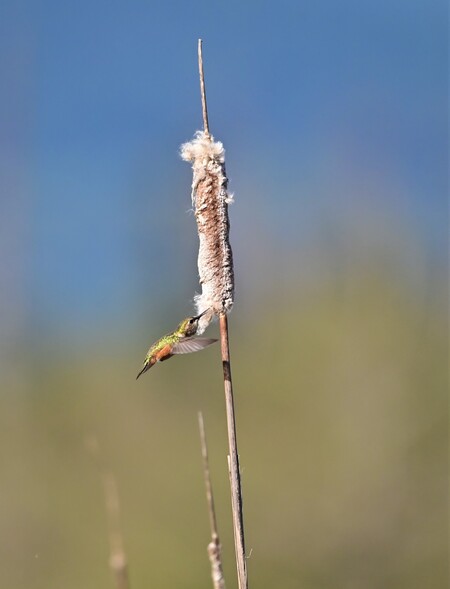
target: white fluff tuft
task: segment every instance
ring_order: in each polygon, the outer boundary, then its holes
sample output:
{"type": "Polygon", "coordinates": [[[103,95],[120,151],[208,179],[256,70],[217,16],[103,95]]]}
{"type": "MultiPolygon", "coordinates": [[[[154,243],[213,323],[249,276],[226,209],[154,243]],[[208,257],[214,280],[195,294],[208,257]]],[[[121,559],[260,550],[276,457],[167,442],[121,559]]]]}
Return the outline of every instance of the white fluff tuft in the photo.
{"type": "Polygon", "coordinates": [[[195,134],[194,139],[181,145],[180,152],[182,159],[189,162],[205,158],[212,158],[217,159],[220,163],[224,163],[225,159],[225,151],[222,143],[214,141],[213,137],[205,134],[204,131],[197,131],[195,134]]]}
{"type": "Polygon", "coordinates": [[[215,315],[230,312],[234,301],[234,278],[232,254],[229,238],[228,204],[233,202],[233,196],[227,192],[227,179],[225,169],[225,151],[222,143],[214,141],[213,137],[199,130],[192,141],[182,145],[180,152],[183,159],[192,163],[193,172],[192,201],[197,223],[199,238],[198,268],[202,292],[194,298],[198,314],[206,310],[211,310],[200,319],[198,333],[203,333],[215,315]]]}

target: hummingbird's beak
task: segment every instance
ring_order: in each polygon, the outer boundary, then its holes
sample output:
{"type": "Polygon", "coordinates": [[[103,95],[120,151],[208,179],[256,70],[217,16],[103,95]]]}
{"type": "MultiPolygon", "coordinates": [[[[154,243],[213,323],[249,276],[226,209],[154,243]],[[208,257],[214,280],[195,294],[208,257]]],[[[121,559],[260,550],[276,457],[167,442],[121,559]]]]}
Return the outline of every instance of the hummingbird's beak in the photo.
{"type": "Polygon", "coordinates": [[[194,317],[194,320],[198,320],[197,321],[204,315],[209,311],[209,308],[208,308],[199,315],[194,317]]]}

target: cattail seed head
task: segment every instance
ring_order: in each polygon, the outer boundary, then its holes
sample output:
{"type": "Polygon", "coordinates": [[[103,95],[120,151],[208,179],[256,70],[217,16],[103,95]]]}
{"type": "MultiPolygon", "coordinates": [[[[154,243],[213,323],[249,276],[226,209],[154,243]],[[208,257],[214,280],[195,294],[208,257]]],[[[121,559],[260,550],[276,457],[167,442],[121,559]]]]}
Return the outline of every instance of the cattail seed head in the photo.
{"type": "Polygon", "coordinates": [[[197,333],[203,333],[215,315],[229,312],[233,306],[234,290],[234,277],[232,252],[229,240],[229,228],[228,205],[233,199],[227,191],[228,182],[225,170],[225,151],[221,142],[215,142],[212,136],[202,131],[198,131],[193,140],[181,146],[181,159],[192,163],[193,172],[192,195],[192,202],[197,224],[199,239],[198,270],[202,292],[194,297],[198,314],[210,310],[200,319],[197,333]]]}

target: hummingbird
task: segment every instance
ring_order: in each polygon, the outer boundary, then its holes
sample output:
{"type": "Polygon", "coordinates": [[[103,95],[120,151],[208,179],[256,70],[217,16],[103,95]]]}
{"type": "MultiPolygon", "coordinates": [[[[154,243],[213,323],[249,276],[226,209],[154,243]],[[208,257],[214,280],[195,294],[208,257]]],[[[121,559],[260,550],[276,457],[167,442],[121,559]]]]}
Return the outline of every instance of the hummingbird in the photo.
{"type": "Polygon", "coordinates": [[[199,315],[185,318],[173,332],[162,337],[153,344],[148,351],[141,370],[137,375],[136,380],[153,366],[157,362],[166,360],[177,354],[184,354],[199,351],[217,341],[217,339],[205,338],[194,338],[198,328],[198,321],[208,310],[208,309],[199,315]]]}

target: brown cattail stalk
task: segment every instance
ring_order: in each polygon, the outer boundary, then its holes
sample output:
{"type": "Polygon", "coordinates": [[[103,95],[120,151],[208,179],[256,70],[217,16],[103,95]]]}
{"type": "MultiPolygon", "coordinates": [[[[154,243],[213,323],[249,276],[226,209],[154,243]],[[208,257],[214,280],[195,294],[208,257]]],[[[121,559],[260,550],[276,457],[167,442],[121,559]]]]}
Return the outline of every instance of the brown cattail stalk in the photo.
{"type": "Polygon", "coordinates": [[[221,555],[221,546],[218,533],[214,502],[209,466],[209,462],[203,416],[199,411],[198,417],[202,456],[206,496],[207,500],[211,534],[211,541],[208,545],[207,549],[211,567],[211,575],[214,589],[226,589],[223,573],[221,555]]]}
{"type": "Polygon", "coordinates": [[[183,159],[192,163],[193,170],[192,201],[197,223],[199,238],[198,268],[202,293],[196,296],[197,313],[209,310],[200,321],[198,333],[204,331],[214,316],[219,317],[229,446],[229,470],[236,560],[238,576],[239,589],[248,589],[246,564],[242,505],[242,498],[231,373],[227,313],[232,309],[234,298],[234,278],[232,253],[229,238],[229,228],[228,205],[232,201],[232,197],[227,191],[228,182],[225,169],[225,153],[222,143],[214,141],[209,129],[202,57],[202,43],[199,39],[199,66],[204,130],[197,132],[194,139],[181,147],[181,154],[183,159]]]}
{"type": "Polygon", "coordinates": [[[129,589],[128,573],[128,569],[120,523],[120,510],[119,495],[116,480],[112,472],[107,469],[101,458],[99,446],[97,440],[93,435],[86,439],[86,446],[94,459],[98,468],[103,485],[108,526],[108,534],[110,549],[110,554],[109,563],[115,582],[117,589],[129,589]]]}

